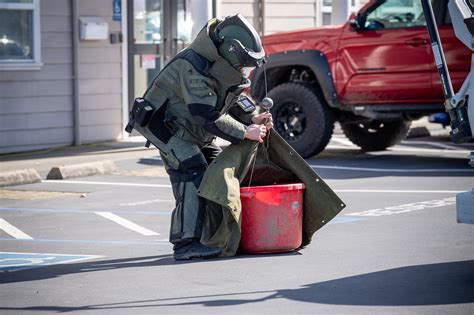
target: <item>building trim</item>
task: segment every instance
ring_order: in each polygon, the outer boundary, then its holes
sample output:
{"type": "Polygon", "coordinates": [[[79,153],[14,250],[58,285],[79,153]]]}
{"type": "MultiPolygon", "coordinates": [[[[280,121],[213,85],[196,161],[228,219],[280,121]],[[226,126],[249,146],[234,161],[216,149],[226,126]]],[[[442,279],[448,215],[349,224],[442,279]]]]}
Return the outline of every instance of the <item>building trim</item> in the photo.
{"type": "Polygon", "coordinates": [[[78,0],[71,0],[72,30],[72,71],[73,97],[72,101],[74,110],[74,145],[82,145],[80,122],[80,115],[79,88],[79,47],[79,28],[78,5],[78,0]]]}
{"type": "Polygon", "coordinates": [[[122,10],[121,23],[122,43],[122,129],[121,133],[122,135],[122,139],[125,140],[129,138],[129,134],[123,130],[128,123],[129,113],[129,95],[128,66],[128,56],[129,52],[128,47],[128,13],[127,0],[122,0],[121,6],[122,10]]]}

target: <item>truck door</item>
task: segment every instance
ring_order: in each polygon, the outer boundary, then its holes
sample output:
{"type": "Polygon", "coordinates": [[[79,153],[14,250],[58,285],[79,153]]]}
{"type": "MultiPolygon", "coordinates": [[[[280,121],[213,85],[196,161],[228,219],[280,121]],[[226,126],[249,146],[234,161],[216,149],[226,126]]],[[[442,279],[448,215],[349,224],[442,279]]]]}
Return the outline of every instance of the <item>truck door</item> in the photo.
{"type": "Polygon", "coordinates": [[[359,13],[357,19],[359,23],[357,27],[348,23],[343,32],[338,50],[338,65],[336,71],[337,87],[341,101],[348,105],[366,105],[404,103],[422,103],[433,100],[430,67],[431,60],[429,35],[427,31],[420,0],[388,0],[374,2],[359,13]]]}

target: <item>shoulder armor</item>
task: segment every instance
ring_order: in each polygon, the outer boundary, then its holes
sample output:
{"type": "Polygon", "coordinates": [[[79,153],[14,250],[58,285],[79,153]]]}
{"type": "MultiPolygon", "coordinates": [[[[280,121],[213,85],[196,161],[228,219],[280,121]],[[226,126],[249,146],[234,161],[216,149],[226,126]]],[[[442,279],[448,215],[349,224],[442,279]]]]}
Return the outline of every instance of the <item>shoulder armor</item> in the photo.
{"type": "Polygon", "coordinates": [[[176,57],[179,59],[183,59],[191,63],[193,66],[201,75],[209,77],[210,75],[210,70],[211,68],[213,63],[208,60],[191,49],[188,48],[179,53],[176,57]]]}

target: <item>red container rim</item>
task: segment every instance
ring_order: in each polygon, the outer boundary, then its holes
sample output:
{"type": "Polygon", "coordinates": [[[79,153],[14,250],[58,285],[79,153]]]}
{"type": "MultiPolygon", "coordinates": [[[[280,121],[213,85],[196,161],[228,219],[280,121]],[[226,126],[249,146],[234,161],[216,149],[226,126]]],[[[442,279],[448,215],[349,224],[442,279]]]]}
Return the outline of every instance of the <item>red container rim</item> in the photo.
{"type": "Polygon", "coordinates": [[[303,190],[305,187],[303,183],[293,183],[289,184],[285,184],[271,185],[261,186],[241,187],[240,190],[241,193],[254,192],[267,192],[271,191],[273,192],[282,191],[299,190],[303,190]]]}

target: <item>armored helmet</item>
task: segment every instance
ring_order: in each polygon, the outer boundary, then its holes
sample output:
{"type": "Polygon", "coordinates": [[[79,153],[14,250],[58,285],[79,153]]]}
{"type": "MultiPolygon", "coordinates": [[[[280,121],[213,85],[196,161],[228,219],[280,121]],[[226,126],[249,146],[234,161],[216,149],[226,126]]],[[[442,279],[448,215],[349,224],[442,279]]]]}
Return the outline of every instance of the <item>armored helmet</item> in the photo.
{"type": "Polygon", "coordinates": [[[234,68],[239,69],[246,67],[260,67],[265,60],[265,53],[259,36],[253,26],[240,14],[227,17],[216,26],[214,32],[214,41],[218,49],[220,55],[230,63],[234,68]]]}

